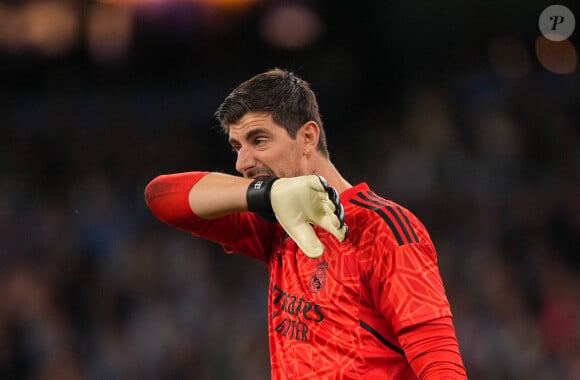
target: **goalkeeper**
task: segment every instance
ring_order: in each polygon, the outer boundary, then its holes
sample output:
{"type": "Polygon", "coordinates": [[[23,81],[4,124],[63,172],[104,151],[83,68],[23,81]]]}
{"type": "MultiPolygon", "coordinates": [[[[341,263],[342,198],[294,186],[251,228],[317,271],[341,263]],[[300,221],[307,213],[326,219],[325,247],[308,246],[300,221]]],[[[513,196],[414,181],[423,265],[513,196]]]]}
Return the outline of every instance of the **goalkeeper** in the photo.
{"type": "Polygon", "coordinates": [[[425,228],[413,214],[403,207],[372,192],[366,183],[352,185],[345,180],[330,160],[316,98],[308,83],[287,70],[274,69],[251,78],[234,89],[217,110],[216,115],[237,155],[236,168],[243,178],[214,172],[186,172],[159,176],[149,183],[145,191],[147,204],[155,215],[164,222],[222,245],[228,253],[241,253],[268,264],[270,276],[269,297],[269,330],[272,379],[442,379],[466,379],[466,374],[459,351],[450,309],[438,267],[435,249],[425,228]]]}

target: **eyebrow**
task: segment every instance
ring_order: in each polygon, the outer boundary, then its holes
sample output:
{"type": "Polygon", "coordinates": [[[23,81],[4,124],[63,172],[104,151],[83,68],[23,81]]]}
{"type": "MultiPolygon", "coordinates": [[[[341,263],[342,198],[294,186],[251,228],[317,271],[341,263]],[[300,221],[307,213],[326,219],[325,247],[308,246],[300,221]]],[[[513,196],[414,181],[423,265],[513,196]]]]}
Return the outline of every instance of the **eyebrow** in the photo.
{"type": "MultiPolygon", "coordinates": [[[[245,136],[245,140],[250,140],[257,135],[262,134],[269,134],[268,130],[264,128],[257,128],[248,132],[245,136]]],[[[236,139],[230,138],[228,143],[232,144],[239,143],[236,139]]]]}

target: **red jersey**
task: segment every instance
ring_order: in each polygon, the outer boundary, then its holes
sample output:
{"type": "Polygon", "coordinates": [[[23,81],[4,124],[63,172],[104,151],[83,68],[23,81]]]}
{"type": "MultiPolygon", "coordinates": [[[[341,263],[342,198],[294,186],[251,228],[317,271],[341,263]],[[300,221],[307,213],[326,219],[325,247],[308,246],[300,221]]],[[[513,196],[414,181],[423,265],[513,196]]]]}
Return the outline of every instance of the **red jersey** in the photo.
{"type": "Polygon", "coordinates": [[[440,357],[453,364],[454,378],[466,378],[458,349],[449,306],[438,269],[436,253],[426,229],[412,213],[396,203],[377,197],[364,182],[339,194],[345,211],[349,232],[345,242],[338,242],[334,236],[319,227],[314,228],[326,251],[317,259],[308,259],[278,223],[269,223],[249,212],[235,214],[211,220],[204,220],[194,216],[175,225],[223,245],[228,253],[238,252],[262,261],[269,265],[270,277],[269,300],[269,332],[272,379],[416,379],[420,371],[425,379],[432,368],[423,360],[429,350],[444,352],[440,357]]]}

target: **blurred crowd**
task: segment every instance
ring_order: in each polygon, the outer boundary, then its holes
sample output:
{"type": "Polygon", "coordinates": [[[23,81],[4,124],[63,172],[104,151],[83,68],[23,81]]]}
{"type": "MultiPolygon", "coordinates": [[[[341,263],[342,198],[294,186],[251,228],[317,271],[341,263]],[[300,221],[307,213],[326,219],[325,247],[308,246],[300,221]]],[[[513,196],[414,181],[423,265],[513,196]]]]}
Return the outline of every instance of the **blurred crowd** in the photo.
{"type": "MultiPolygon", "coordinates": [[[[239,255],[227,255],[220,247],[165,225],[148,212],[143,195],[146,184],[160,174],[192,170],[234,172],[235,159],[212,114],[229,91],[242,80],[277,65],[292,69],[312,83],[318,95],[332,160],[350,183],[367,182],[375,192],[408,208],[424,222],[435,244],[463,358],[470,379],[580,379],[580,76],[551,74],[527,56],[527,39],[511,50],[498,49],[499,68],[457,41],[455,28],[428,22],[430,12],[412,13],[411,5],[377,2],[373,13],[339,4],[343,17],[327,17],[321,50],[308,48],[288,55],[259,41],[242,43],[234,26],[197,41],[188,55],[179,43],[150,52],[150,46],[166,42],[153,32],[136,43],[134,60],[101,69],[91,66],[84,51],[47,62],[25,52],[17,59],[0,55],[0,148],[0,379],[49,380],[268,379],[270,375],[267,328],[267,266],[239,255]],[[425,24],[423,34],[411,29],[403,40],[388,31],[399,30],[408,12],[412,20],[425,24]],[[362,38],[371,25],[386,33],[374,35],[373,44],[362,38]],[[447,49],[433,35],[440,28],[447,49]],[[392,23],[387,25],[377,14],[387,15],[392,23]],[[345,29],[344,16],[353,22],[345,29]],[[458,67],[447,67],[460,57],[458,67]]],[[[257,38],[251,22],[238,19],[248,36],[257,38]]],[[[526,8],[529,18],[535,21],[540,10],[526,8]]],[[[184,36],[167,16],[173,35],[184,36]]],[[[485,39],[474,29],[463,37],[485,39]]],[[[446,17],[446,10],[423,2],[446,17]]],[[[493,13],[481,1],[478,10],[493,13]]]]}

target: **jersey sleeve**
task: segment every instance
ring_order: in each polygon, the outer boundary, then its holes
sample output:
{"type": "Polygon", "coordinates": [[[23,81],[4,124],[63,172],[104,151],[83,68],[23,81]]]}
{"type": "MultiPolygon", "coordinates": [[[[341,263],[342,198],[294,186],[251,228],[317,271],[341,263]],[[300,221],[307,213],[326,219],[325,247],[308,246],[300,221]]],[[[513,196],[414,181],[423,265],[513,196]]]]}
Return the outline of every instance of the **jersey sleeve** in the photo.
{"type": "Polygon", "coordinates": [[[438,319],[426,322],[403,330],[399,335],[399,339],[405,349],[405,354],[418,379],[424,380],[437,379],[463,380],[467,378],[466,372],[460,352],[451,317],[444,317],[438,319]]]}
{"type": "Polygon", "coordinates": [[[383,230],[377,234],[372,290],[380,311],[393,327],[394,332],[408,360],[419,379],[441,378],[462,379],[466,377],[452,321],[452,315],[438,267],[435,249],[424,227],[412,214],[407,214],[410,221],[409,228],[417,238],[410,242],[398,241],[389,230],[383,230]]]}
{"type": "Polygon", "coordinates": [[[159,176],[148,184],[145,191],[145,196],[147,204],[155,216],[159,219],[170,225],[207,239],[219,244],[229,253],[238,252],[267,263],[271,249],[279,227],[276,223],[269,223],[249,212],[237,213],[209,220],[198,217],[191,209],[189,205],[189,193],[191,189],[207,172],[186,172],[159,176]]]}
{"type": "Polygon", "coordinates": [[[430,241],[398,245],[389,240],[386,244],[378,238],[376,258],[375,276],[377,284],[379,307],[384,316],[392,322],[395,332],[431,320],[451,315],[450,308],[439,271],[434,248],[430,241]]]}
{"type": "Polygon", "coordinates": [[[259,260],[268,263],[270,254],[274,242],[274,238],[278,234],[277,223],[267,223],[252,213],[247,212],[230,215],[211,220],[206,220],[196,217],[198,219],[191,230],[194,235],[202,237],[215,242],[223,246],[226,252],[231,253],[241,253],[245,255],[259,260]]]}

